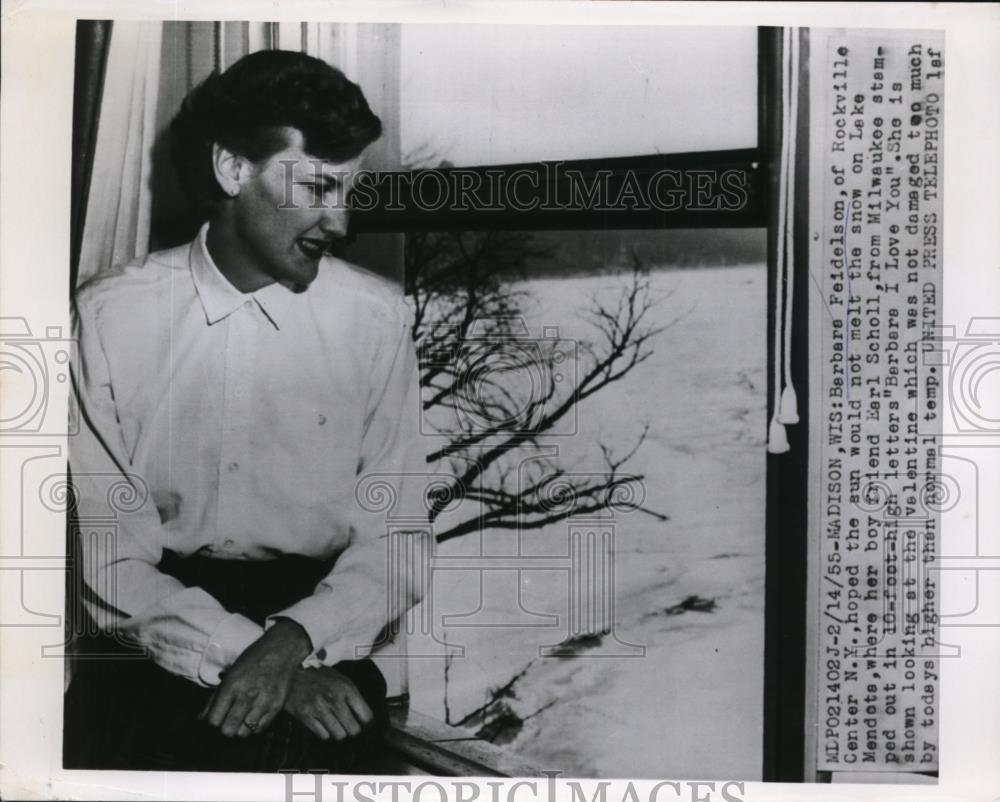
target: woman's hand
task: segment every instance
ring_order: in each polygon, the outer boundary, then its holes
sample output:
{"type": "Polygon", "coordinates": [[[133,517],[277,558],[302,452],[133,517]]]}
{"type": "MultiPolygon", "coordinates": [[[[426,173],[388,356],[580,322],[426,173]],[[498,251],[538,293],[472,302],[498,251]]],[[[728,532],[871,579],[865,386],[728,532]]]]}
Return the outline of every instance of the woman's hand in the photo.
{"type": "Polygon", "coordinates": [[[299,669],[295,672],[290,691],[285,702],[284,709],[320,738],[324,740],[331,738],[338,741],[361,733],[373,720],[373,713],[353,682],[333,667],[299,669]]]}
{"type": "Polygon", "coordinates": [[[312,645],[305,629],[290,619],[280,619],[256,641],[248,647],[224,674],[222,682],[199,717],[221,730],[224,735],[244,737],[264,730],[283,708],[295,675],[302,662],[312,652],[312,645]]]}

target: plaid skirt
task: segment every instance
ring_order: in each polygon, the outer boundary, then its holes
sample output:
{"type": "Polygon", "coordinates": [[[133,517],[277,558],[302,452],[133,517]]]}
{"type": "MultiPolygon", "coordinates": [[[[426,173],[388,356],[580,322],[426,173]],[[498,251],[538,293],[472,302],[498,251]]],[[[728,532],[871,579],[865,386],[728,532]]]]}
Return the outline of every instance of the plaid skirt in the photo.
{"type": "MultiPolygon", "coordinates": [[[[388,719],[385,678],[370,659],[343,661],[335,667],[353,681],[375,715],[375,723],[361,735],[341,741],[322,740],[284,711],[265,730],[247,738],[227,738],[216,728],[196,718],[214,691],[165,671],[139,651],[108,635],[89,635],[79,640],[72,681],[66,695],[64,713],[64,767],[82,769],[243,772],[320,771],[335,773],[376,773],[381,737],[388,719]]],[[[179,579],[188,587],[202,587],[228,609],[262,624],[267,616],[287,607],[311,593],[317,582],[330,572],[333,563],[297,556],[286,556],[270,561],[219,560],[200,556],[182,558],[166,550],[158,569],[179,579]]]]}

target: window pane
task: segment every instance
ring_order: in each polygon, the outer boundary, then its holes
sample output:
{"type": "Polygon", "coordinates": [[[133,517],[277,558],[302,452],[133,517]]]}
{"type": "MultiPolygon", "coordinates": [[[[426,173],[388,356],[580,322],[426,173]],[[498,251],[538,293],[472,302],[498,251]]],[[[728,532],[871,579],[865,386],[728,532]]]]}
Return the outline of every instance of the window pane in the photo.
{"type": "MultiPolygon", "coordinates": [[[[408,286],[425,312],[418,326],[418,346],[439,335],[438,348],[422,351],[429,470],[467,479],[468,496],[450,503],[434,523],[438,537],[431,632],[409,636],[410,655],[441,655],[441,640],[465,649],[461,658],[410,661],[412,707],[456,725],[455,737],[484,737],[535,764],[573,776],[692,777],[759,780],[762,726],[766,392],[766,306],[765,231],[755,230],[426,233],[410,235],[408,286]],[[567,398],[625,330],[631,343],[648,333],[634,367],[589,395],[550,428],[517,446],[506,424],[524,410],[527,429],[567,398]],[[615,473],[641,476],[641,510],[600,507],[601,494],[587,494],[623,458],[615,473]],[[457,334],[470,301],[498,319],[457,334]],[[516,447],[473,479],[467,469],[506,441],[516,447]],[[607,546],[614,559],[614,585],[608,584],[600,551],[607,546]],[[633,255],[646,269],[633,295],[633,255]],[[442,457],[444,444],[461,442],[469,446],[442,457]],[[465,527],[481,520],[502,521],[505,527],[465,527]],[[559,520],[548,517],[577,503],[574,512],[559,520]],[[545,476],[564,471],[547,486],[545,476]]],[[[631,353],[626,345],[611,374],[628,364],[631,353]]]]}
{"type": "Polygon", "coordinates": [[[404,157],[416,157],[421,165],[445,159],[456,165],[519,163],[527,161],[593,158],[756,147],[757,33],[755,28],[719,28],[552,26],[440,26],[406,25],[402,31],[401,137],[404,157]]]}

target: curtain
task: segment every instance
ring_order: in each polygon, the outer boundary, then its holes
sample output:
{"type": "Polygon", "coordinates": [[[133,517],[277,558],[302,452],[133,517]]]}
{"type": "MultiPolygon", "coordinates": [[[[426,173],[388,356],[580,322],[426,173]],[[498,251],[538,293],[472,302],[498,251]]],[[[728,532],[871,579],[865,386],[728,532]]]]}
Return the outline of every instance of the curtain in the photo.
{"type": "Polygon", "coordinates": [[[77,22],[72,143],[70,288],[75,287],[85,219],[85,214],[95,150],[97,130],[112,23],[108,21],[81,20],[77,22]]]}
{"type": "Polygon", "coordinates": [[[324,60],[342,70],[348,78],[360,85],[372,109],[381,117],[383,124],[383,136],[372,145],[366,156],[372,169],[385,170],[398,170],[401,162],[400,143],[400,26],[395,24],[355,23],[336,24],[318,23],[304,23],[302,32],[303,50],[324,60]]]}
{"type": "Polygon", "coordinates": [[[112,265],[124,262],[146,251],[149,241],[152,204],[150,185],[158,92],[162,23],[117,21],[111,33],[89,190],[87,196],[77,279],[78,284],[112,265]]]}

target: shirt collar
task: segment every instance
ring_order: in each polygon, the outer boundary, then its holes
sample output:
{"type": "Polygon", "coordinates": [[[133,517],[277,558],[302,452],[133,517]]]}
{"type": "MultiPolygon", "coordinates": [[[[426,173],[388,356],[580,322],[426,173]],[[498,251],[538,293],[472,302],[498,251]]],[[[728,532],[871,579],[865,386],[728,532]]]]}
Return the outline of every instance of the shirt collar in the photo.
{"type": "Polygon", "coordinates": [[[209,223],[205,222],[191,248],[190,265],[196,290],[206,316],[207,324],[212,325],[227,317],[245,304],[249,300],[254,301],[275,328],[280,329],[279,322],[288,311],[287,307],[295,294],[283,285],[275,282],[252,293],[242,293],[221,273],[208,251],[206,240],[209,223]]]}

